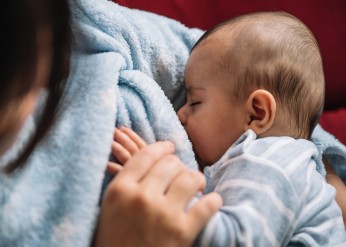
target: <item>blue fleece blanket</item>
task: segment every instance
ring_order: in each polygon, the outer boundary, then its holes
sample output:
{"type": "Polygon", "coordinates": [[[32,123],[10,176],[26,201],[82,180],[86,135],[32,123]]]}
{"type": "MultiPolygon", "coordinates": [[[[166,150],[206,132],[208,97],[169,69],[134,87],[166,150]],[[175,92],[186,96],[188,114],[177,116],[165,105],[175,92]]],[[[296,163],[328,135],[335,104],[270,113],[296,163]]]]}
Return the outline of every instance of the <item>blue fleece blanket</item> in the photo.
{"type": "MultiPolygon", "coordinates": [[[[90,244],[98,212],[98,203],[105,168],[110,152],[114,126],[126,125],[134,129],[149,142],[167,139],[173,141],[177,148],[177,153],[190,169],[197,169],[191,145],[174,111],[184,102],[183,79],[183,70],[191,47],[202,33],[202,30],[190,29],[175,21],[149,13],[124,8],[105,0],[72,0],[71,5],[75,42],[71,62],[72,66],[61,116],[42,143],[37,148],[24,167],[9,176],[0,173],[0,246],[86,246],[90,244]]],[[[327,148],[332,158],[338,159],[339,164],[346,164],[344,147],[336,142],[334,138],[320,130],[314,134],[315,142],[320,143],[321,150],[327,148]]],[[[16,143],[0,160],[0,166],[4,166],[19,154],[23,146],[35,127],[35,114],[27,122],[16,143]]]]}

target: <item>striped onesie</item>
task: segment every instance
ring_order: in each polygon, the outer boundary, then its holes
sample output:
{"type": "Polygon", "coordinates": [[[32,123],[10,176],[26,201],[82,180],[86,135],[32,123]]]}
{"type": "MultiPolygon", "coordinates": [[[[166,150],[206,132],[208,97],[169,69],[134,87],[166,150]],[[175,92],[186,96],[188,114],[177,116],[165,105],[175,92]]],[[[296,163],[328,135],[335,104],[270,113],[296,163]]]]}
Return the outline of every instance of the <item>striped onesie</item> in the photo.
{"type": "Polygon", "coordinates": [[[256,139],[256,135],[252,130],[248,130],[238,140],[223,156],[219,161],[210,167],[205,168],[205,173],[207,180],[206,192],[216,191],[221,194],[223,201],[223,207],[209,222],[195,242],[195,246],[297,246],[346,246],[346,235],[340,208],[335,201],[335,189],[326,182],[324,177],[316,171],[317,147],[311,142],[304,139],[294,139],[290,137],[269,137],[256,139]]]}

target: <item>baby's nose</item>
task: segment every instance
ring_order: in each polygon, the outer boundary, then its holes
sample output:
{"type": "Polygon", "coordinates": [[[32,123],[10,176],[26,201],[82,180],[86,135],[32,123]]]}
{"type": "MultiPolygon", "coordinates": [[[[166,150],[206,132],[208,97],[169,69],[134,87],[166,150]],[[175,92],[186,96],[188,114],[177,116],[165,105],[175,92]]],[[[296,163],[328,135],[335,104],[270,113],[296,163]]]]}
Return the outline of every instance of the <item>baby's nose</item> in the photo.
{"type": "Polygon", "coordinates": [[[183,106],[178,110],[177,114],[180,121],[183,126],[185,126],[187,118],[186,115],[185,109],[185,105],[183,106]]]}

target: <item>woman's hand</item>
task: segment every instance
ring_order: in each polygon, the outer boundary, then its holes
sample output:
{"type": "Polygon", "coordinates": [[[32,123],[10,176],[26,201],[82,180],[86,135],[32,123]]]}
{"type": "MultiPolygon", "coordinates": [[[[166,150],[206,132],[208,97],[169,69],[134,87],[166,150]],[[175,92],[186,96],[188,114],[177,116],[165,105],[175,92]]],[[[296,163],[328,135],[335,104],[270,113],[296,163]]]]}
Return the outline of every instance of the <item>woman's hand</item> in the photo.
{"type": "Polygon", "coordinates": [[[203,197],[187,210],[187,205],[198,191],[204,190],[205,182],[204,176],[200,172],[188,170],[177,156],[173,155],[174,147],[170,142],[158,142],[151,145],[146,145],[129,159],[124,167],[106,189],[101,209],[97,232],[95,238],[95,245],[104,247],[113,246],[132,247],[136,246],[159,247],[168,247],[173,246],[182,247],[191,245],[199,232],[221,205],[223,200],[217,193],[211,193],[203,197]]]}

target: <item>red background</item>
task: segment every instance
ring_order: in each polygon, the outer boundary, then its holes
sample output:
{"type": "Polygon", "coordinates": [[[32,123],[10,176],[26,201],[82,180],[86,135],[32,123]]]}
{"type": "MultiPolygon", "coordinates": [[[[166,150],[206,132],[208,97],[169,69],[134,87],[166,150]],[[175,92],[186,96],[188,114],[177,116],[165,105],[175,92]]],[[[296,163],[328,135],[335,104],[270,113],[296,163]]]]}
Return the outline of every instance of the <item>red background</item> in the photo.
{"type": "Polygon", "coordinates": [[[327,130],[333,134],[346,145],[346,72],[346,1],[344,0],[239,0],[238,1],[232,0],[114,0],[119,4],[127,7],[145,10],[166,16],[177,20],[189,27],[197,27],[203,29],[207,29],[218,23],[237,15],[257,11],[269,11],[273,10],[277,11],[281,10],[293,14],[304,22],[312,31],[315,35],[320,46],[324,64],[326,83],[326,92],[325,111],[321,120],[321,125],[327,130]]]}

